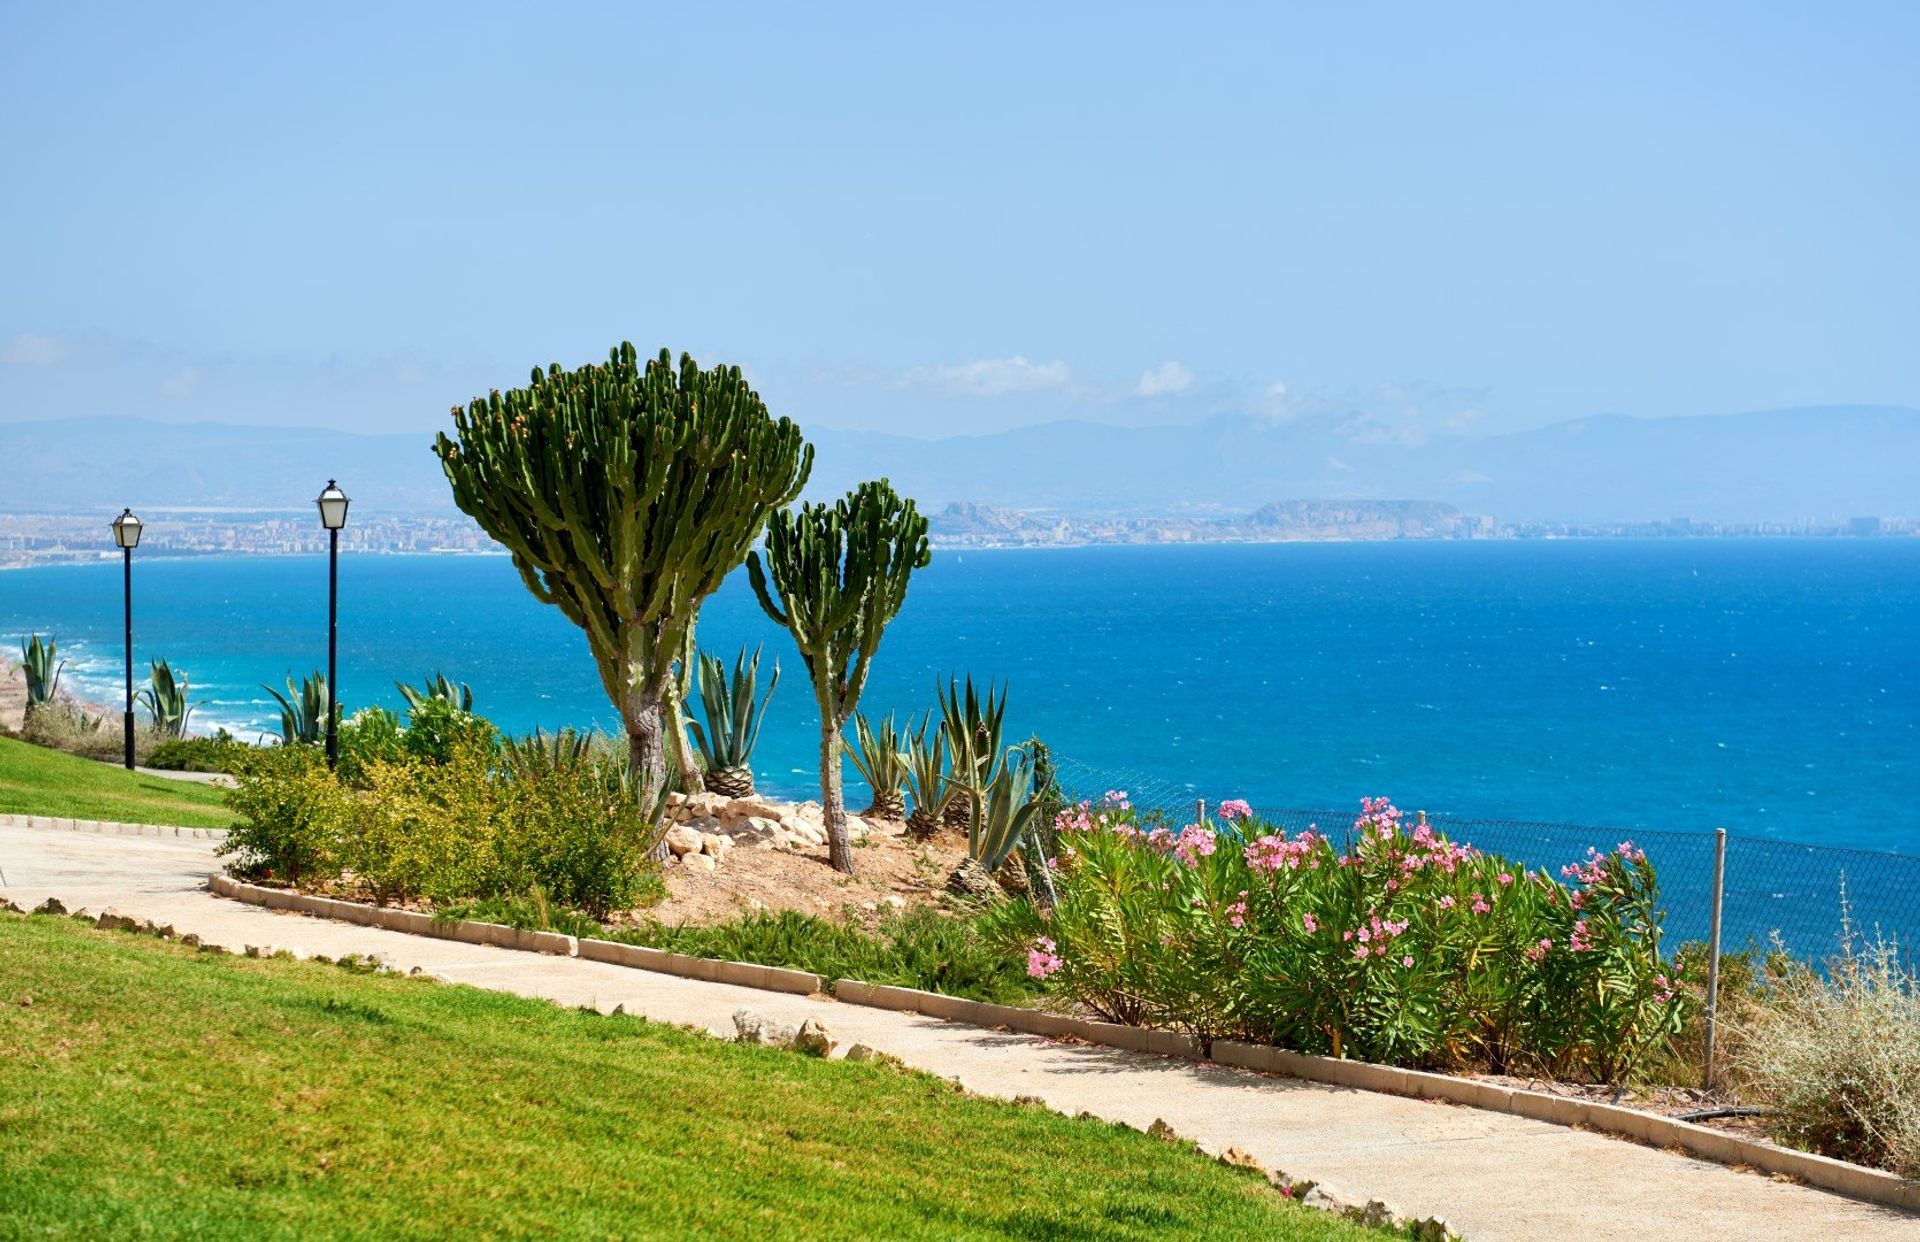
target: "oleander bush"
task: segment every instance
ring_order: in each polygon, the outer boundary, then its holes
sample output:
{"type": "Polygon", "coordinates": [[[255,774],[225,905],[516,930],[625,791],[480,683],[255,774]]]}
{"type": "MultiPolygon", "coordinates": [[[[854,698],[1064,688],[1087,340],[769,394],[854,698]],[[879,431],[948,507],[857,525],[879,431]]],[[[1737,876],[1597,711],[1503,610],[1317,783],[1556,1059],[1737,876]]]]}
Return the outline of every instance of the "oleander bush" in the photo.
{"type": "Polygon", "coordinates": [[[1027,956],[1029,973],[1057,994],[1110,1020],[1183,1029],[1204,1041],[1224,1037],[1259,1040],[1303,1051],[1420,1067],[1534,1071],[1611,1082],[1628,1082],[1679,1029],[1687,1005],[1662,954],[1655,869],[1630,842],[1566,867],[1561,881],[1451,841],[1421,821],[1410,828],[1386,800],[1366,800],[1346,851],[1313,829],[1295,836],[1262,824],[1241,801],[1221,804],[1221,824],[1168,825],[1139,818],[1119,794],[1102,804],[1069,806],[1056,819],[1055,906],[1016,900],[989,918],[994,936],[1027,956]]]}
{"type": "Polygon", "coordinates": [[[1778,952],[1769,958],[1762,991],[1730,1028],[1729,1075],[1746,1098],[1768,1109],[1769,1128],[1777,1141],[1827,1156],[1885,1168],[1907,1178],[1920,1181],[1920,976],[1902,963],[1896,946],[1878,939],[1864,945],[1848,935],[1840,954],[1819,971],[1778,952]]]}
{"type": "Polygon", "coordinates": [[[237,873],[365,895],[380,903],[427,902],[437,907],[484,900],[524,901],[600,914],[636,905],[650,890],[657,866],[649,856],[662,830],[655,808],[641,803],[627,782],[624,757],[604,746],[533,748],[546,758],[530,763],[523,748],[502,748],[492,726],[442,699],[417,704],[404,730],[390,713],[366,710],[343,726],[340,770],[328,771],[320,748],[300,745],[261,748],[240,765],[229,803],[241,820],[227,838],[237,873]]]}

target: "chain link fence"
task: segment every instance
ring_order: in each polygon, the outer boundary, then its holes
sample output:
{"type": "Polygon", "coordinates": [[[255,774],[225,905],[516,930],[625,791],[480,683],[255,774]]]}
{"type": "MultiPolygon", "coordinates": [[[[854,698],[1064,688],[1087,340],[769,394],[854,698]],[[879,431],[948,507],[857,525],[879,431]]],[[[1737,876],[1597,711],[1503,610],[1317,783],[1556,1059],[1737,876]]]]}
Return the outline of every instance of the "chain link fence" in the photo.
{"type": "MultiPolygon", "coordinates": [[[[1817,963],[1841,949],[1843,925],[1871,940],[1877,935],[1896,942],[1910,961],[1920,940],[1920,856],[1800,844],[1768,838],[1726,835],[1721,934],[1722,951],[1770,950],[1776,942],[1797,958],[1817,963]]],[[[1629,839],[1646,852],[1658,873],[1667,944],[1708,940],[1712,923],[1717,833],[1634,830],[1429,813],[1428,822],[1451,840],[1558,875],[1563,865],[1584,860],[1589,847],[1604,852],[1629,839]]],[[[1053,762],[1062,789],[1070,798],[1098,800],[1107,790],[1125,790],[1137,812],[1163,814],[1174,827],[1193,821],[1200,804],[1188,788],[1141,773],[1103,770],[1057,756],[1053,762]]],[[[1348,847],[1358,809],[1317,810],[1255,806],[1255,816],[1293,836],[1309,828],[1327,835],[1336,846],[1348,847]]]]}

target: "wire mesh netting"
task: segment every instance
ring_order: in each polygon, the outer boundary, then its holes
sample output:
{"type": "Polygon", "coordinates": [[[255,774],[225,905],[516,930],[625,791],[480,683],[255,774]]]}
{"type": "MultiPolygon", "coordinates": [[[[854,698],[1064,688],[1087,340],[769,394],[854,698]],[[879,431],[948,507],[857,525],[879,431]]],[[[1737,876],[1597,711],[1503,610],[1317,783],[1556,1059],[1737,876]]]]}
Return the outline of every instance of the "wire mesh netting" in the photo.
{"type": "MultiPolygon", "coordinates": [[[[1799,844],[1772,839],[1728,834],[1726,847],[1721,939],[1725,950],[1770,949],[1776,940],[1796,957],[1816,962],[1841,948],[1843,916],[1856,933],[1896,940],[1905,953],[1920,943],[1920,856],[1799,844]]],[[[1431,813],[1427,822],[1452,840],[1557,875],[1565,864],[1584,860],[1589,848],[1604,852],[1629,839],[1647,853],[1658,874],[1669,944],[1709,937],[1714,875],[1715,833],[1632,830],[1431,813]]],[[[1099,799],[1107,790],[1125,790],[1135,810],[1165,815],[1176,826],[1193,820],[1198,803],[1190,788],[1137,772],[1102,770],[1068,759],[1054,759],[1062,789],[1074,798],[1099,799]]],[[[1345,848],[1358,811],[1254,807],[1256,818],[1293,836],[1311,827],[1345,848]]]]}

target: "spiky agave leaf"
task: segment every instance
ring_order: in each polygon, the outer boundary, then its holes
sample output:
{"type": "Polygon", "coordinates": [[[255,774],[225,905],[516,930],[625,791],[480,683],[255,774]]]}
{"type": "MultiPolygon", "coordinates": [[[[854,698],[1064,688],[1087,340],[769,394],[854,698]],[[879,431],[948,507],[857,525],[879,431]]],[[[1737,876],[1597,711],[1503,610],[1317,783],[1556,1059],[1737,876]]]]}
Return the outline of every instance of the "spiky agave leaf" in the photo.
{"type": "Polygon", "coordinates": [[[29,710],[55,701],[61,674],[67,662],[57,658],[57,643],[51,639],[44,639],[37,633],[28,640],[21,640],[22,669],[27,681],[27,706],[29,710]]]}
{"type": "Polygon", "coordinates": [[[137,701],[146,708],[156,728],[164,737],[177,738],[184,735],[193,707],[188,701],[189,681],[185,674],[176,675],[166,660],[152,662],[149,686],[138,694],[137,701]]]}
{"type": "Polygon", "coordinates": [[[864,713],[855,713],[855,745],[852,751],[853,762],[872,791],[872,802],[866,814],[898,819],[904,810],[902,792],[909,776],[910,759],[903,745],[904,739],[891,712],[874,725],[864,713]]]}
{"type": "Polygon", "coordinates": [[[776,661],[764,695],[756,697],[762,649],[755,647],[750,658],[744,645],[736,657],[730,678],[721,658],[702,651],[697,657],[699,694],[706,727],[697,721],[689,722],[696,744],[709,773],[747,769],[749,785],[751,757],[764,721],[765,710],[780,680],[780,667],[776,661]]]}
{"type": "Polygon", "coordinates": [[[1032,773],[1027,764],[1008,761],[1001,764],[996,775],[974,803],[970,817],[968,838],[969,856],[990,873],[997,871],[1028,832],[1039,806],[1031,797],[1032,773]]]}
{"type": "Polygon", "coordinates": [[[289,674],[286,683],[287,691],[284,695],[270,686],[262,686],[280,705],[282,739],[284,744],[317,744],[324,739],[330,704],[330,696],[325,675],[315,670],[297,685],[289,674]]]}

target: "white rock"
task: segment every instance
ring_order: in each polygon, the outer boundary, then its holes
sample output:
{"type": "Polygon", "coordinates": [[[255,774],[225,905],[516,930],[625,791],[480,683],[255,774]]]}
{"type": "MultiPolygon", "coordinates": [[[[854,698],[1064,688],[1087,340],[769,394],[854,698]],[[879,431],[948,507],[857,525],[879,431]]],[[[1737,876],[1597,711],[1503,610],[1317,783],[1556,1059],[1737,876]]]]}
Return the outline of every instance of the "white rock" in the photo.
{"type": "Polygon", "coordinates": [[[815,1018],[809,1017],[801,1025],[793,1041],[795,1050],[805,1054],[824,1058],[830,1056],[836,1044],[826,1027],[815,1018]]]}
{"type": "Polygon", "coordinates": [[[717,834],[708,833],[702,835],[703,847],[703,852],[717,860],[723,859],[727,851],[733,847],[734,841],[730,837],[717,834]]]}
{"type": "Polygon", "coordinates": [[[714,856],[701,853],[688,853],[681,857],[681,866],[697,871],[710,873],[715,870],[717,860],[714,856]]]}
{"type": "Polygon", "coordinates": [[[904,898],[896,894],[888,894],[884,899],[884,903],[890,908],[896,910],[904,909],[908,903],[904,898]]]}
{"type": "Polygon", "coordinates": [[[702,846],[701,834],[692,828],[682,825],[676,825],[666,830],[665,841],[670,851],[677,856],[698,853],[702,846]]]}
{"type": "Polygon", "coordinates": [[[744,1007],[733,1013],[737,1042],[778,1047],[790,1047],[794,1042],[799,1032],[790,1024],[782,1023],[744,1007]]]}
{"type": "Polygon", "coordinates": [[[733,799],[726,803],[723,808],[716,812],[721,818],[732,820],[743,820],[749,818],[761,818],[778,819],[784,806],[759,797],[733,799]]]}

